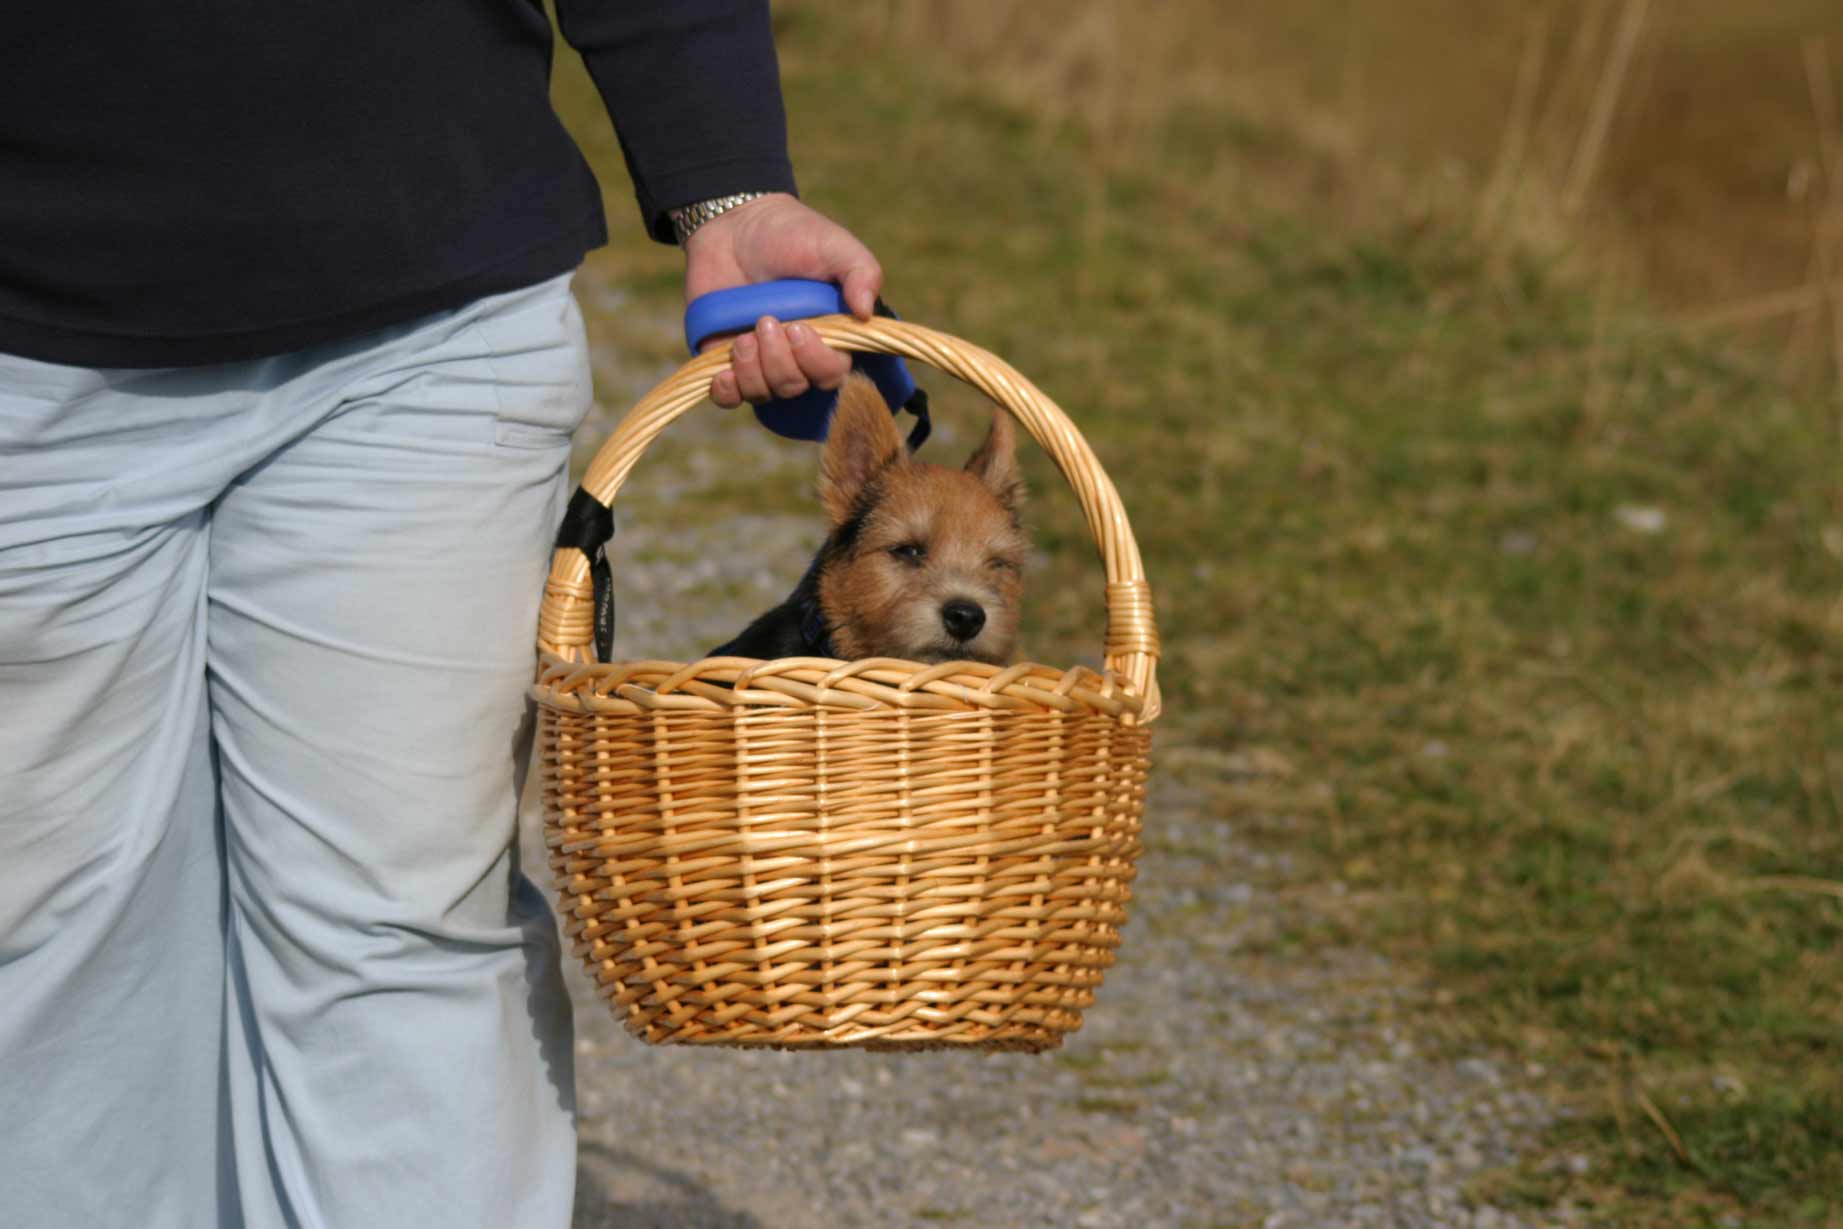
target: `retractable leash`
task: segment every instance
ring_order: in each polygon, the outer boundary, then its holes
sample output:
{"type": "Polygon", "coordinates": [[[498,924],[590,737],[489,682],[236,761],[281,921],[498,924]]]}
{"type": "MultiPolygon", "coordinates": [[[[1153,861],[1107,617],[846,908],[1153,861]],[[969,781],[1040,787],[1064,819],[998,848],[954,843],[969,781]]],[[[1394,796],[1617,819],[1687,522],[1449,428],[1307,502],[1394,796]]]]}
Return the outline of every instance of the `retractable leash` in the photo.
{"type": "MultiPolygon", "coordinates": [[[[806,279],[784,279],[707,293],[691,301],[685,312],[685,336],[690,353],[695,356],[705,342],[715,336],[751,329],[764,315],[787,321],[848,312],[841,289],[835,284],[806,279]]],[[[919,449],[931,432],[927,394],[917,386],[901,357],[886,354],[855,353],[852,366],[873,380],[893,414],[906,409],[917,418],[907,441],[911,452],[919,449]]],[[[795,397],[753,404],[757,419],[770,431],[790,439],[809,441],[825,440],[838,392],[814,389],[795,397]]],[[[874,314],[896,320],[897,315],[878,299],[874,314]]]]}
{"type": "MultiPolygon", "coordinates": [[[[707,293],[691,301],[685,312],[685,336],[691,355],[697,355],[703,343],[714,336],[751,329],[763,315],[789,321],[849,312],[838,285],[807,279],[784,279],[707,293]]],[[[616,531],[612,511],[579,487],[569,504],[554,546],[576,548],[590,561],[593,596],[593,639],[600,662],[611,661],[615,618],[613,589],[604,547],[616,531]]],[[[893,414],[907,409],[916,419],[907,441],[910,452],[917,451],[932,433],[927,394],[914,381],[902,359],[892,354],[853,353],[853,368],[872,379],[893,414]]],[[[839,394],[814,388],[799,396],[753,404],[761,424],[782,437],[805,441],[824,441],[839,394]]],[[[896,320],[895,313],[879,298],[874,314],[896,320]]]]}

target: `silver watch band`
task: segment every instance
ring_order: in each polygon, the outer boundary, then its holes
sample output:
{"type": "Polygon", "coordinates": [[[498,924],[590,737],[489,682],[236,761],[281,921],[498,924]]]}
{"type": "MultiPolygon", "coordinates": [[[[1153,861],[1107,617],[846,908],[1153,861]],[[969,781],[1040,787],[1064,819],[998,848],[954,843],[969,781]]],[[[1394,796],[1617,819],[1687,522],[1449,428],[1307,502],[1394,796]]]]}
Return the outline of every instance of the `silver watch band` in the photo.
{"type": "Polygon", "coordinates": [[[668,210],[668,216],[672,224],[677,243],[682,246],[695,231],[711,220],[746,202],[768,195],[766,191],[746,191],[727,195],[668,210]]]}

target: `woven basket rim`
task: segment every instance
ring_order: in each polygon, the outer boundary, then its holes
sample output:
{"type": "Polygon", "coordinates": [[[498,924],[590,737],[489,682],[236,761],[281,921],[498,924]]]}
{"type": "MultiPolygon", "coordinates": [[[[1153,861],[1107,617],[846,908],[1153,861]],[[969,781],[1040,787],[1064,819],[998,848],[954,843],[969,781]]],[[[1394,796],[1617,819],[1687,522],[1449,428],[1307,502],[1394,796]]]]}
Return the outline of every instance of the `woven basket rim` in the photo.
{"type": "Polygon", "coordinates": [[[987,711],[1102,715],[1135,724],[1145,712],[1145,698],[1117,673],[1080,665],[1061,670],[1033,661],[1000,666],[970,661],[955,661],[931,665],[888,657],[848,661],[826,658],[759,659],[731,657],[704,658],[690,663],[651,658],[587,664],[547,652],[542,658],[533,696],[549,706],[573,712],[634,712],[642,710],[718,712],[762,708],[820,708],[860,713],[879,711],[987,711]]]}

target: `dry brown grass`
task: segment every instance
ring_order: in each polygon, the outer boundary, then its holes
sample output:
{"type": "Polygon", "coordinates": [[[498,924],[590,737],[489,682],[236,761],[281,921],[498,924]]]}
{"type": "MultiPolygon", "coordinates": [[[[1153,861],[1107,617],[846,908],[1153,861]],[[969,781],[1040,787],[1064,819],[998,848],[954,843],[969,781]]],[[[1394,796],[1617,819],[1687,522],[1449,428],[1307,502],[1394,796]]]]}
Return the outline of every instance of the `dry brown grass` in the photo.
{"type": "MultiPolygon", "coordinates": [[[[1826,275],[1843,211],[1834,104],[1818,95],[1819,84],[1843,76],[1843,5],[1813,0],[1738,5],[1730,0],[1517,0],[1301,0],[1281,6],[1253,0],[1157,0],[1132,7],[1054,0],[939,0],[925,5],[890,3],[875,10],[893,45],[945,50],[969,84],[1050,126],[1078,129],[1096,170],[1178,173],[1257,208],[1290,209],[1306,198],[1346,219],[1373,219],[1411,201],[1478,201],[1481,222],[1568,253],[1694,319],[1716,321],[1782,347],[1789,375],[1830,380],[1843,360],[1843,314],[1831,310],[1826,275]],[[1199,147],[1173,148],[1188,128],[1199,147]],[[1290,148],[1274,149],[1274,132],[1284,132],[1290,148]]],[[[1090,180],[1092,226],[1109,206],[1090,180]]]]}

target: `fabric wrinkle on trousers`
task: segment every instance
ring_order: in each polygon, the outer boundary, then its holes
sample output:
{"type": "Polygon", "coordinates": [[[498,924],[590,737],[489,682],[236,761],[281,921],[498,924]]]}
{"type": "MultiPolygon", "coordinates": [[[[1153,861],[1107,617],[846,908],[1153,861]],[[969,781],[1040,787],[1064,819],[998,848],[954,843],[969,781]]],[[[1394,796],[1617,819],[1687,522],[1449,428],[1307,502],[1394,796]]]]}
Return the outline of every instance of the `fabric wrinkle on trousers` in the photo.
{"type": "Polygon", "coordinates": [[[0,1221],[10,1229],[325,1226],[563,1229],[573,1200],[575,1153],[571,1023],[551,911],[517,864],[515,831],[537,608],[565,492],[570,439],[591,398],[583,324],[564,277],[363,337],[271,359],[199,369],[83,370],[0,356],[0,1131],[0,1221]]]}

